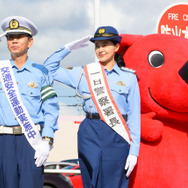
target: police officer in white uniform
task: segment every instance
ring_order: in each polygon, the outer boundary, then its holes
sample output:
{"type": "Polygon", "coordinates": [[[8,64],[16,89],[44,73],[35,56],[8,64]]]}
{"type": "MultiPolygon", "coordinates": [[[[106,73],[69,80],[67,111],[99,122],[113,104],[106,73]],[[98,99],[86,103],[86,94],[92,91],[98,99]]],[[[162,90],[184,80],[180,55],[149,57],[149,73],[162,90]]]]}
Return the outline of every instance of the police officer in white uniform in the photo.
{"type": "Polygon", "coordinates": [[[54,137],[54,133],[58,128],[57,122],[59,111],[59,107],[56,94],[52,87],[52,77],[45,67],[32,61],[28,56],[28,49],[33,45],[33,36],[37,34],[38,31],[36,26],[29,20],[23,17],[17,16],[12,16],[3,20],[1,26],[4,32],[1,36],[1,39],[4,35],[7,39],[7,45],[11,56],[10,60],[0,62],[1,64],[5,63],[5,66],[0,69],[2,73],[0,83],[0,146],[1,150],[0,155],[0,188],[43,188],[43,165],[47,158],[52,147],[54,137]],[[15,88],[18,88],[18,93],[15,88]],[[13,84],[15,79],[15,84],[13,84]]]}

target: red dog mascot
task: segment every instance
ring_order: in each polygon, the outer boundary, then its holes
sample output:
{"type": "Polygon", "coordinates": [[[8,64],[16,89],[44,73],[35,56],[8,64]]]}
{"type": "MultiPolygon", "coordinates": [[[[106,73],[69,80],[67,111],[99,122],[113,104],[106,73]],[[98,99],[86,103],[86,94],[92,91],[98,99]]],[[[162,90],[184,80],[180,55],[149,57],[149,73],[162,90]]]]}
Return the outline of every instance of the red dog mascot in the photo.
{"type": "Polygon", "coordinates": [[[139,157],[137,166],[131,175],[130,180],[130,187],[139,188],[184,188],[188,187],[188,39],[181,37],[171,35],[159,34],[153,34],[144,36],[138,35],[132,35],[122,34],[123,37],[119,53],[123,54],[124,59],[127,67],[136,70],[141,96],[141,120],[141,137],[142,137],[139,157]]]}

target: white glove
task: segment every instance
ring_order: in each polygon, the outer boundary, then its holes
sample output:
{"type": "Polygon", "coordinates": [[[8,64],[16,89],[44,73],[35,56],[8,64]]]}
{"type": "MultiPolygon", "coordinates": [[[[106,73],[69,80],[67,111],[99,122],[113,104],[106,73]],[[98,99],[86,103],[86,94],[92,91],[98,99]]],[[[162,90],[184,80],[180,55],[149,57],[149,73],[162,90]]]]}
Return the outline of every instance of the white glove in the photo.
{"type": "Polygon", "coordinates": [[[128,155],[125,166],[125,170],[127,170],[126,176],[129,177],[129,176],[134,168],[137,162],[137,156],[133,155],[128,155]]]}
{"type": "Polygon", "coordinates": [[[38,146],[35,152],[34,160],[35,159],[36,159],[35,163],[37,167],[39,167],[43,165],[46,161],[49,155],[49,153],[51,149],[51,147],[47,141],[43,140],[42,140],[38,146]]]}
{"type": "Polygon", "coordinates": [[[71,42],[66,44],[65,43],[65,47],[71,51],[77,49],[88,46],[88,44],[84,44],[89,41],[91,37],[91,35],[89,35],[87,36],[82,38],[71,42]]]}

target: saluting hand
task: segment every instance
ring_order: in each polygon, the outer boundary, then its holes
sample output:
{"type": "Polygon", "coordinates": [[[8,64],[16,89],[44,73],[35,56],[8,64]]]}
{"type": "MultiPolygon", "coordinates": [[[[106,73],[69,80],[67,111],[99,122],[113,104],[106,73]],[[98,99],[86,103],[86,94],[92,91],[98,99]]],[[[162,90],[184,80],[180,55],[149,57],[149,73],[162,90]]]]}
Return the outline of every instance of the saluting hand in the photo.
{"type": "Polygon", "coordinates": [[[71,51],[77,49],[88,46],[88,44],[84,44],[89,41],[92,36],[90,35],[87,36],[82,38],[71,42],[66,44],[65,43],[65,47],[71,51]]]}

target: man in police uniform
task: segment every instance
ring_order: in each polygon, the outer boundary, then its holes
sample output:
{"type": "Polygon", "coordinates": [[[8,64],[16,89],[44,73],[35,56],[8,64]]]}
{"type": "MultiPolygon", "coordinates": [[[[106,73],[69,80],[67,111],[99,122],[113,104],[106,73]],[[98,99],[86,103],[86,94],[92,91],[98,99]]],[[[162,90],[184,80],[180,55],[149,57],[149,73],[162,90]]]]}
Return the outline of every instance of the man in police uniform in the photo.
{"type": "Polygon", "coordinates": [[[11,58],[10,60],[0,61],[0,142],[0,188],[43,188],[43,165],[48,156],[53,143],[54,133],[58,128],[57,122],[59,111],[59,107],[56,94],[52,87],[52,77],[44,66],[36,63],[32,62],[28,56],[28,49],[33,45],[33,36],[38,33],[36,26],[29,20],[23,17],[13,16],[3,20],[1,26],[4,32],[0,37],[6,36],[7,40],[7,45],[10,52],[11,58]]]}

